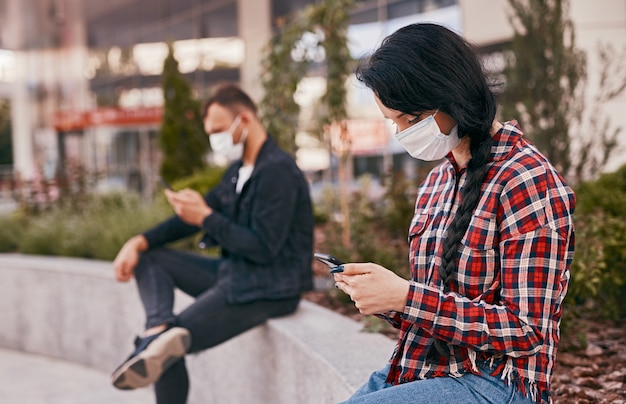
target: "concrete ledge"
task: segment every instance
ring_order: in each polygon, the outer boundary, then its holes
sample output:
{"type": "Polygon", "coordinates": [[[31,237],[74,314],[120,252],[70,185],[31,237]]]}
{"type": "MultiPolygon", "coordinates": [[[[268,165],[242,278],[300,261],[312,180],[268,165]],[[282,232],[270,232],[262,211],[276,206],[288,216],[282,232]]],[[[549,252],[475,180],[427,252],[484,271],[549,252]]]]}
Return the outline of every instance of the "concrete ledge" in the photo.
{"type": "MultiPolygon", "coordinates": [[[[345,317],[304,300],[294,315],[272,320],[214,348],[188,357],[188,364],[191,381],[190,404],[213,402],[282,403],[334,403],[345,399],[366,380],[371,372],[384,366],[393,349],[394,342],[381,335],[361,332],[361,325],[345,317]]],[[[0,254],[0,311],[3,315],[3,323],[0,329],[0,347],[59,358],[110,372],[130,353],[132,337],[140,330],[144,322],[141,305],[133,283],[118,284],[114,279],[110,262],[68,258],[0,254]]],[[[178,293],[176,306],[179,310],[192,300],[185,295],[178,293]]]]}

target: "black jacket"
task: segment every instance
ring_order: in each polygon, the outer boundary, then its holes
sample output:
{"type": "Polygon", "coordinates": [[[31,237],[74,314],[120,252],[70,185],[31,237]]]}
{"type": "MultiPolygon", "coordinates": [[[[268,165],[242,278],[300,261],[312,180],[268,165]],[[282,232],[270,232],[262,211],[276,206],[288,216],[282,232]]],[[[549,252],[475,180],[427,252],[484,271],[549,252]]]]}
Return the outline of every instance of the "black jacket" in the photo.
{"type": "Polygon", "coordinates": [[[208,246],[221,245],[223,259],[220,269],[220,276],[230,277],[228,298],[230,303],[242,303],[263,299],[278,299],[295,297],[312,288],[312,277],[313,221],[312,206],[307,181],[292,157],[280,149],[269,136],[259,153],[251,176],[238,195],[235,190],[241,160],[229,167],[219,184],[205,196],[206,203],[215,211],[203,221],[202,228],[186,224],[175,215],[169,219],[144,233],[151,249],[204,230],[205,234],[202,243],[208,246]]]}

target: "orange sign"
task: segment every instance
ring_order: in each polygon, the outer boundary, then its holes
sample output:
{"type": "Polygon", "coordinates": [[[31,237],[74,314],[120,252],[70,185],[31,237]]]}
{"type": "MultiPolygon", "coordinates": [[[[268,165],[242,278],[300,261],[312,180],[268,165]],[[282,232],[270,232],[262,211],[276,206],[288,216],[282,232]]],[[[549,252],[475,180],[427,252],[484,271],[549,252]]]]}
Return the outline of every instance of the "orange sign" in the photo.
{"type": "Polygon", "coordinates": [[[145,107],[126,109],[111,107],[106,107],[88,111],[60,111],[56,114],[54,126],[57,131],[63,131],[80,130],[87,127],[111,125],[124,125],[157,124],[161,122],[163,111],[162,107],[145,107]]]}
{"type": "Polygon", "coordinates": [[[347,129],[350,140],[350,149],[353,155],[360,155],[377,154],[386,149],[390,140],[388,129],[383,120],[349,119],[347,122],[347,129]]]}
{"type": "Polygon", "coordinates": [[[335,154],[339,155],[348,148],[353,155],[367,155],[378,154],[387,148],[390,139],[388,129],[383,120],[355,119],[349,119],[345,121],[345,128],[342,128],[339,124],[335,123],[331,125],[330,130],[331,145],[335,154]]]}

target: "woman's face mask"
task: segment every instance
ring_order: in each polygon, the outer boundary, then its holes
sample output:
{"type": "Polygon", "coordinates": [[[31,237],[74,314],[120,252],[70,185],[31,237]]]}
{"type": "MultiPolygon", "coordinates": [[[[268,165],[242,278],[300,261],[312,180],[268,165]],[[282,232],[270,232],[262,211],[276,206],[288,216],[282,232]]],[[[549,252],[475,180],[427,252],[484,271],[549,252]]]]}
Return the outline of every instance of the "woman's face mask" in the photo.
{"type": "Polygon", "coordinates": [[[237,128],[241,122],[240,116],[237,116],[228,130],[211,134],[209,136],[209,141],[213,152],[222,155],[232,161],[242,158],[243,152],[243,145],[247,136],[247,131],[245,128],[238,143],[236,145],[233,141],[233,133],[237,128]]]}
{"type": "Polygon", "coordinates": [[[434,118],[437,112],[434,114],[411,126],[395,134],[396,138],[412,157],[427,161],[433,161],[438,160],[444,157],[452,150],[458,146],[461,140],[458,136],[458,124],[453,127],[449,135],[443,134],[434,118]]]}

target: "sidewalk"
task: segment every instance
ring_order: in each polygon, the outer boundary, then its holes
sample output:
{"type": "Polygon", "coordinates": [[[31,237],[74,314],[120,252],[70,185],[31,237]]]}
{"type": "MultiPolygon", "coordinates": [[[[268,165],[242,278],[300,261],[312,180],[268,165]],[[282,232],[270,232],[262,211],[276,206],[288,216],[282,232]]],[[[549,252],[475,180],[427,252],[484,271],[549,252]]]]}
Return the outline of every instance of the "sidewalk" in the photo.
{"type": "Polygon", "coordinates": [[[119,391],[112,387],[109,381],[109,375],[103,372],[75,364],[47,357],[14,351],[0,348],[0,403],[8,404],[148,404],[154,401],[152,390],[148,388],[134,391],[119,391]]]}

